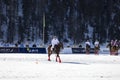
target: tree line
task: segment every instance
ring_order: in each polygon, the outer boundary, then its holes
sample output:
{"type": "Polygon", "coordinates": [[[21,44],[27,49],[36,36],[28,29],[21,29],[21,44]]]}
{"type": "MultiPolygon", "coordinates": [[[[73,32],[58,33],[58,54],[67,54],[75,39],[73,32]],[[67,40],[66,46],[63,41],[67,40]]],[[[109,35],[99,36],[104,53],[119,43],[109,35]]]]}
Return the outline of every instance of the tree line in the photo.
{"type": "Polygon", "coordinates": [[[0,0],[0,39],[10,43],[14,42],[15,40],[22,41],[22,42],[28,40],[32,41],[36,41],[39,39],[43,39],[43,33],[44,35],[44,40],[45,43],[49,42],[52,36],[52,35],[56,35],[62,41],[66,42],[73,41],[74,43],[78,43],[87,40],[85,39],[90,39],[94,41],[97,39],[102,43],[112,39],[120,39],[120,34],[119,36],[120,28],[120,1],[118,0],[0,0]],[[43,31],[43,24],[45,29],[44,34],[43,31]],[[44,23],[43,17],[45,17],[45,21],[44,23]]]}

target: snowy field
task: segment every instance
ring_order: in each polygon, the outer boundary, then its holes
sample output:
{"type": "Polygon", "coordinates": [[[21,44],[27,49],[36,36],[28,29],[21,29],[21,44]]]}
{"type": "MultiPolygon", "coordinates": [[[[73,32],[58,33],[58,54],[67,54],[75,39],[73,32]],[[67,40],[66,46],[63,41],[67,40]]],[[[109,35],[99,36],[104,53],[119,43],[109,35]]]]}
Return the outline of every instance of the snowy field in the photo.
{"type": "Polygon", "coordinates": [[[55,62],[55,54],[52,55],[51,58],[52,61],[47,61],[47,54],[0,54],[0,80],[120,80],[120,56],[101,55],[96,55],[90,54],[92,55],[80,54],[60,54],[60,55],[62,62],[62,63],[55,62]]]}

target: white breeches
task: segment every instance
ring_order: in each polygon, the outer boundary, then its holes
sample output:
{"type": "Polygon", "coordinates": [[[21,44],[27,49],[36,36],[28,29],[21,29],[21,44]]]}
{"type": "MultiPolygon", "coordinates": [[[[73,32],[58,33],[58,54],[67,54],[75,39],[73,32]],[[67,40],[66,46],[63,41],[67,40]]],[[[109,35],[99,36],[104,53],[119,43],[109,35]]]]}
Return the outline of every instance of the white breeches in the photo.
{"type": "Polygon", "coordinates": [[[53,50],[53,49],[55,45],[56,44],[52,44],[51,50],[53,50]]]}

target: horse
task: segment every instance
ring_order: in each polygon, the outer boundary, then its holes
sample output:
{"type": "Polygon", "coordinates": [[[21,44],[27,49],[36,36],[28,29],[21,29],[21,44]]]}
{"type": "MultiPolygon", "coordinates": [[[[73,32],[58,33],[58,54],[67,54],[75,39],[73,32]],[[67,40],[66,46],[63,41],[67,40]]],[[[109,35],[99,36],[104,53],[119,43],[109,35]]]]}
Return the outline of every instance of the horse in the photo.
{"type": "Polygon", "coordinates": [[[114,55],[118,55],[118,48],[117,46],[113,45],[110,43],[107,45],[107,49],[108,47],[110,51],[110,55],[114,55]],[[116,54],[116,53],[117,53],[117,54],[116,54]]]}
{"type": "Polygon", "coordinates": [[[98,45],[95,45],[94,48],[95,55],[96,55],[100,54],[98,53],[100,49],[99,43],[98,45]]]}
{"type": "Polygon", "coordinates": [[[60,50],[64,48],[63,45],[63,43],[59,42],[56,46],[55,44],[53,51],[51,49],[52,45],[49,45],[47,51],[48,49],[48,61],[51,61],[50,57],[53,52],[56,54],[57,54],[56,57],[56,62],[62,63],[61,62],[61,60],[59,55],[60,51],[60,50]]]}
{"type": "Polygon", "coordinates": [[[86,48],[85,51],[86,49],[86,54],[89,54],[90,52],[90,45],[86,44],[86,48]]]}

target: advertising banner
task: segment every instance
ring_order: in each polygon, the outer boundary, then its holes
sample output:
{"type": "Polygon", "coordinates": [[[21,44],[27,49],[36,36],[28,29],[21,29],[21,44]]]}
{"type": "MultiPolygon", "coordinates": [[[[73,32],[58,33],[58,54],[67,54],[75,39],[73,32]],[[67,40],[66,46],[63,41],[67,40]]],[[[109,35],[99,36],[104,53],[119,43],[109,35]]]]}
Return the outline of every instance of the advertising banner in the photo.
{"type": "MultiPolygon", "coordinates": [[[[86,53],[85,48],[72,48],[72,53],[75,54],[73,53],[78,54],[85,54],[86,53]]],[[[94,53],[94,48],[91,48],[90,51],[90,53],[94,53]]]]}
{"type": "Polygon", "coordinates": [[[0,47],[0,53],[18,53],[18,48],[17,48],[13,47],[15,48],[11,47],[0,47]]]}
{"type": "Polygon", "coordinates": [[[46,48],[24,48],[10,47],[0,47],[0,53],[46,53],[46,48]]]}

